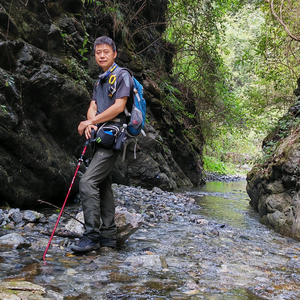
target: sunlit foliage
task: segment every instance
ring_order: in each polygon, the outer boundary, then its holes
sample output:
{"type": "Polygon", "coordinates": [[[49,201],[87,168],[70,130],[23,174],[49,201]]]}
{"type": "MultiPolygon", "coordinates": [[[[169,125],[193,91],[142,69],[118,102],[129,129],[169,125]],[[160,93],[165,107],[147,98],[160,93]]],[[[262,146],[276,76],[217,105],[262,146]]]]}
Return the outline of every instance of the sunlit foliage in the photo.
{"type": "Polygon", "coordinates": [[[246,152],[251,152],[256,156],[262,139],[279,118],[294,101],[293,90],[296,86],[296,81],[299,74],[299,56],[300,24],[299,20],[300,4],[290,0],[254,1],[211,1],[201,0],[189,1],[182,0],[169,2],[169,26],[165,38],[176,45],[177,54],[174,59],[174,78],[179,78],[196,96],[197,117],[202,126],[206,141],[206,152],[221,157],[225,157],[227,152],[234,151],[241,153],[246,152]]]}

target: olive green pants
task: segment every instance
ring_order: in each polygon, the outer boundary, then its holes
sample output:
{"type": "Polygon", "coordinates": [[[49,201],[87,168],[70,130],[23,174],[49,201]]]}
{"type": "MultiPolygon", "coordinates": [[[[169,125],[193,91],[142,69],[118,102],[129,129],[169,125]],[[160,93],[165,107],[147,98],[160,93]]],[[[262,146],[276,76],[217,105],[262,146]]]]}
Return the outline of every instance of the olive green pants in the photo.
{"type": "Polygon", "coordinates": [[[111,173],[119,153],[110,149],[98,148],[96,151],[89,166],[81,179],[79,184],[80,198],[82,202],[85,224],[85,233],[83,234],[94,240],[98,240],[100,236],[113,239],[116,239],[116,226],[114,220],[115,206],[112,188],[111,173]]]}

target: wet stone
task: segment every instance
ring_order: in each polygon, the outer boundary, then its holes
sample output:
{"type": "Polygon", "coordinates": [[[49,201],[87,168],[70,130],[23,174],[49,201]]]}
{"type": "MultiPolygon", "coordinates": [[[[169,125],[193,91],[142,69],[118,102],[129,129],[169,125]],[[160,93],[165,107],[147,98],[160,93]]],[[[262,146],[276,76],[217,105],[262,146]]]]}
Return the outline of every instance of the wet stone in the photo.
{"type": "Polygon", "coordinates": [[[24,211],[23,215],[23,219],[28,222],[36,222],[42,215],[38,213],[34,212],[30,210],[25,210],[27,211],[24,211]]]}
{"type": "Polygon", "coordinates": [[[13,221],[13,222],[17,224],[22,222],[23,218],[22,213],[20,211],[16,211],[11,214],[11,218],[13,221]]]}
{"type": "Polygon", "coordinates": [[[58,218],[58,214],[54,214],[50,216],[49,215],[48,222],[52,222],[55,223],[56,222],[58,218]]]}
{"type": "Polygon", "coordinates": [[[17,247],[25,243],[25,240],[20,234],[16,233],[11,233],[0,237],[0,245],[11,246],[17,247]]]}
{"type": "Polygon", "coordinates": [[[2,209],[0,209],[0,225],[3,223],[4,219],[4,213],[2,209]]]}
{"type": "Polygon", "coordinates": [[[133,281],[134,279],[135,278],[131,275],[122,273],[120,273],[113,272],[108,275],[109,280],[113,282],[124,282],[133,281]]]}

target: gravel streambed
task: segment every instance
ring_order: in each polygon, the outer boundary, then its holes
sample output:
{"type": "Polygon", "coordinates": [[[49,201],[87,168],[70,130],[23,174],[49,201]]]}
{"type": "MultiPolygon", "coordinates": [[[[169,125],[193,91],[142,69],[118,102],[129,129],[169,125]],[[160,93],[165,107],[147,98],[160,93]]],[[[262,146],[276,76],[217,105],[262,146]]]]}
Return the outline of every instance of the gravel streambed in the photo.
{"type": "MultiPolygon", "coordinates": [[[[38,211],[44,215],[34,222],[23,221],[22,227],[10,220],[1,231],[1,236],[10,233],[18,234],[26,240],[19,247],[6,245],[1,246],[1,283],[14,282],[30,282],[37,291],[33,290],[27,299],[160,299],[252,299],[300,299],[300,267],[298,261],[300,254],[300,242],[282,236],[260,224],[258,215],[249,205],[249,200],[245,191],[245,182],[210,182],[204,187],[173,193],[165,192],[155,188],[151,191],[126,186],[114,185],[114,190],[117,206],[126,208],[128,212],[142,215],[143,223],[139,228],[118,251],[101,251],[75,256],[69,249],[70,245],[76,238],[55,236],[45,263],[41,259],[49,238],[45,233],[48,229],[52,229],[58,213],[54,210],[38,211]],[[34,293],[36,298],[31,298],[34,293]]],[[[79,204],[73,204],[66,207],[67,212],[75,216],[81,210],[79,204]]],[[[59,226],[64,226],[71,218],[64,215],[59,226]]]]}

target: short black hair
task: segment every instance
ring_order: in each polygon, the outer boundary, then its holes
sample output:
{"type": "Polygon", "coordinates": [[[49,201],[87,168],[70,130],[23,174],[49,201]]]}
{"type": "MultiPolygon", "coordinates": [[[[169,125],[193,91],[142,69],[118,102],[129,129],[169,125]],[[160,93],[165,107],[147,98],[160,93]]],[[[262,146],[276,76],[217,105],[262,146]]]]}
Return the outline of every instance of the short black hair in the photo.
{"type": "Polygon", "coordinates": [[[105,44],[111,46],[111,47],[114,53],[116,50],[116,46],[114,41],[110,38],[106,36],[102,36],[100,37],[99,37],[95,40],[94,45],[94,51],[96,48],[96,46],[103,44],[105,44]]]}

